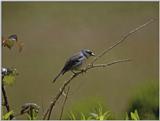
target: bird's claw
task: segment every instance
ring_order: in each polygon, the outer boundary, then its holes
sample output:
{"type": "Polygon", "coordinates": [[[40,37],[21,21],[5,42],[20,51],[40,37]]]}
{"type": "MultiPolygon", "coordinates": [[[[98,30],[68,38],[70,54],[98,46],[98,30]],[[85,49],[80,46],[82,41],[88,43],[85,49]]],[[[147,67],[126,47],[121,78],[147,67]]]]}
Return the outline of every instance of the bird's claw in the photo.
{"type": "Polygon", "coordinates": [[[85,69],[80,70],[83,72],[81,73],[86,73],[87,70],[85,69]]]}

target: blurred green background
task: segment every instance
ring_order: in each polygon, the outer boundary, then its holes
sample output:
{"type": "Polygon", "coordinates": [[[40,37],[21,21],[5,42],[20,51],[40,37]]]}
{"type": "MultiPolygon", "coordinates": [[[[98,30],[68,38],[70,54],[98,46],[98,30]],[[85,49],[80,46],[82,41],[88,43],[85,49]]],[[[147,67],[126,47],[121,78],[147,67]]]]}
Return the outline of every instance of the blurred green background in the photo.
{"type": "MultiPolygon", "coordinates": [[[[72,73],[67,73],[54,84],[50,83],[63,66],[66,59],[74,53],[77,52],[83,48],[87,48],[92,50],[97,54],[106,48],[110,47],[116,41],[120,39],[120,37],[128,32],[132,29],[144,23],[151,18],[158,18],[158,2],[2,2],[2,35],[6,37],[12,34],[17,34],[19,40],[24,42],[24,49],[20,54],[16,48],[13,48],[11,52],[8,48],[2,48],[2,67],[16,67],[20,75],[18,76],[14,85],[7,88],[10,103],[13,110],[19,111],[21,105],[27,102],[34,102],[41,106],[40,114],[47,108],[51,100],[59,90],[59,88],[62,84],[72,73]]],[[[115,60],[128,58],[134,60],[131,62],[117,64],[105,69],[101,68],[89,71],[87,74],[82,75],[78,78],[74,79],[71,84],[71,88],[67,102],[65,112],[72,110],[78,103],[88,102],[89,103],[94,101],[99,102],[103,102],[107,107],[118,119],[122,119],[122,113],[125,112],[132,94],[143,85],[150,81],[157,85],[159,84],[158,71],[158,45],[159,47],[158,38],[159,33],[158,28],[158,21],[156,21],[131,36],[123,43],[111,51],[98,61],[98,63],[106,63],[115,60]]],[[[55,109],[51,119],[58,119],[61,108],[61,101],[55,106],[55,109]]],[[[20,117],[21,119],[25,117],[20,117]]]]}

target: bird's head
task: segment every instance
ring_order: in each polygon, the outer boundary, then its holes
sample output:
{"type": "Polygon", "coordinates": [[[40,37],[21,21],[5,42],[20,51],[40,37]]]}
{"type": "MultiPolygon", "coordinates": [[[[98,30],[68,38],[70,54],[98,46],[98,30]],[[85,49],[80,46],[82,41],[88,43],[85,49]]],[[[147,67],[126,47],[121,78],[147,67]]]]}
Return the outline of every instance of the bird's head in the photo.
{"type": "Polygon", "coordinates": [[[14,35],[10,35],[8,38],[8,39],[13,41],[17,41],[18,39],[16,34],[12,34],[14,35]]]}
{"type": "Polygon", "coordinates": [[[81,51],[86,58],[87,56],[87,58],[91,56],[95,56],[95,54],[90,50],[88,49],[85,49],[81,50],[81,51]]]}

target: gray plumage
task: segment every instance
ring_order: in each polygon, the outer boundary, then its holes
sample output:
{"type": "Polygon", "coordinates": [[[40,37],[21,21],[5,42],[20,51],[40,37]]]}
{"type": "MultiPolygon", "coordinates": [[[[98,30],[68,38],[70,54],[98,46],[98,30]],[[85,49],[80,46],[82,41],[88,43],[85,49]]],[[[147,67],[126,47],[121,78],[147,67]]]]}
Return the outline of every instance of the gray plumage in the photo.
{"type": "Polygon", "coordinates": [[[79,69],[82,64],[83,64],[85,60],[89,58],[90,56],[94,56],[95,55],[92,51],[87,49],[84,49],[82,50],[71,57],[67,60],[64,66],[58,75],[54,78],[53,82],[55,82],[59,76],[63,75],[68,71],[72,71],[73,72],[75,70],[79,69]]]}

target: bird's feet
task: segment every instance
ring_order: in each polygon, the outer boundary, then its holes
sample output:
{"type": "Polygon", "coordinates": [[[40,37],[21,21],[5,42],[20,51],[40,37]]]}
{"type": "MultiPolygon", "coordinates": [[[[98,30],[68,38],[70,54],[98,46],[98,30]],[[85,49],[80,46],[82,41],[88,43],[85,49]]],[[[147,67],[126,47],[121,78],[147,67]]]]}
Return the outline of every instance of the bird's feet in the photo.
{"type": "Polygon", "coordinates": [[[87,70],[84,68],[80,71],[83,73],[86,73],[87,70]]]}

